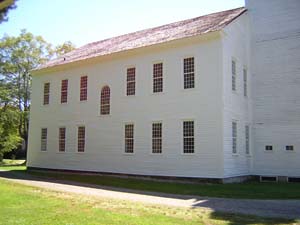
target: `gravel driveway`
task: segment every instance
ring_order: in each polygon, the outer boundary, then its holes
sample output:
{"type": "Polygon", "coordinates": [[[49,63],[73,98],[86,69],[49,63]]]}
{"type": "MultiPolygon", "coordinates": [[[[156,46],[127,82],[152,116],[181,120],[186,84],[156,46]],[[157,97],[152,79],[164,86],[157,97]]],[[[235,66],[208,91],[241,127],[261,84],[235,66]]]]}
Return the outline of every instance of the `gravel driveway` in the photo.
{"type": "Polygon", "coordinates": [[[8,172],[0,171],[0,179],[5,179],[27,185],[58,191],[102,197],[140,202],[146,203],[157,204],[180,207],[197,207],[206,208],[211,210],[220,212],[239,213],[251,215],[266,217],[300,219],[300,200],[252,200],[236,199],[216,198],[182,195],[166,194],[162,193],[148,192],[117,188],[95,185],[84,184],[75,182],[38,178],[31,176],[14,172],[8,172]]]}

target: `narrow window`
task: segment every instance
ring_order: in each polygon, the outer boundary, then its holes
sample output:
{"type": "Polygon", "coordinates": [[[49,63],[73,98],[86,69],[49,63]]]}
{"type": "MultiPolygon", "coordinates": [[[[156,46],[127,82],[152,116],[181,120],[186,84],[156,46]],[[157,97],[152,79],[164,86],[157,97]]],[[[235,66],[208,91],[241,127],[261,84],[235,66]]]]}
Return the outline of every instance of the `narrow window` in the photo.
{"type": "Polygon", "coordinates": [[[237,153],[237,122],[232,122],[232,153],[235,154],[237,153]]]}
{"type": "Polygon", "coordinates": [[[249,156],[250,152],[250,129],[249,125],[246,125],[245,128],[245,142],[246,154],[248,154],[249,156]]]}
{"type": "Polygon", "coordinates": [[[85,128],[84,126],[80,126],[79,128],[78,126],[78,144],[77,148],[78,152],[84,152],[85,150],[85,128]]]}
{"type": "Polygon", "coordinates": [[[80,80],[80,101],[86,101],[87,99],[87,85],[88,77],[86,76],[82,76],[80,80]]]}
{"type": "Polygon", "coordinates": [[[47,105],[49,104],[50,94],[50,83],[44,83],[44,92],[43,105],[47,105]]]}
{"type": "Polygon", "coordinates": [[[134,124],[126,124],[125,127],[125,153],[133,153],[134,151],[134,124]]]}
{"type": "Polygon", "coordinates": [[[156,63],[158,64],[153,64],[153,93],[163,92],[163,63],[156,63]]]}
{"type": "Polygon", "coordinates": [[[108,86],[104,86],[101,91],[101,101],[100,106],[101,104],[100,110],[100,114],[103,115],[109,115],[110,113],[110,88],[108,86]]]}
{"type": "Polygon", "coordinates": [[[236,91],[236,63],[233,59],[232,61],[232,70],[231,68],[232,72],[232,91],[236,91]]]}
{"type": "Polygon", "coordinates": [[[65,152],[65,148],[66,134],[66,129],[65,127],[61,127],[60,129],[59,127],[59,152],[65,152]]]}
{"type": "Polygon", "coordinates": [[[41,131],[41,151],[46,151],[47,149],[47,128],[42,128],[41,131]]]}
{"type": "Polygon", "coordinates": [[[62,80],[61,85],[61,103],[67,103],[68,93],[68,79],[64,79],[66,80],[62,80]]]}
{"type": "Polygon", "coordinates": [[[152,153],[162,153],[162,123],[152,123],[152,153]]]}
{"type": "Polygon", "coordinates": [[[248,96],[248,92],[247,77],[247,69],[244,68],[243,71],[243,75],[244,89],[244,96],[247,97],[248,96]]]}
{"type": "Polygon", "coordinates": [[[286,145],[286,150],[289,151],[293,151],[294,150],[294,146],[292,145],[288,145],[287,147],[286,145]]]}
{"type": "Polygon", "coordinates": [[[128,68],[127,71],[127,88],[126,92],[127,96],[135,95],[135,74],[136,70],[133,66],[133,68],[128,68]]]}
{"type": "Polygon", "coordinates": [[[184,121],[183,124],[183,153],[194,153],[194,121],[184,121]]]}
{"type": "Polygon", "coordinates": [[[189,57],[191,58],[185,58],[184,61],[184,89],[194,88],[195,84],[194,64],[194,57],[189,57]]]}
{"type": "Polygon", "coordinates": [[[273,146],[271,145],[266,145],[265,148],[266,151],[272,151],[273,150],[273,146]]]}

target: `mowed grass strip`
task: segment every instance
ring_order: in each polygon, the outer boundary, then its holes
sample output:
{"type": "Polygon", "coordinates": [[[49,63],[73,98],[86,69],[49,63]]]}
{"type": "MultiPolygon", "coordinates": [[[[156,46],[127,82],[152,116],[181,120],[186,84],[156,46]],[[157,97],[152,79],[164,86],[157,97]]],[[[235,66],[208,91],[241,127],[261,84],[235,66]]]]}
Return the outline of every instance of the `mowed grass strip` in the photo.
{"type": "Polygon", "coordinates": [[[92,225],[99,225],[103,224],[108,225],[162,224],[166,225],[173,224],[184,224],[189,225],[198,224],[217,224],[221,225],[226,224],[294,224],[298,222],[294,220],[262,218],[250,216],[230,214],[217,213],[201,209],[178,208],[153,205],[108,199],[91,197],[60,192],[51,191],[46,189],[31,187],[15,183],[0,179],[0,224],[3,225],[92,225]]]}

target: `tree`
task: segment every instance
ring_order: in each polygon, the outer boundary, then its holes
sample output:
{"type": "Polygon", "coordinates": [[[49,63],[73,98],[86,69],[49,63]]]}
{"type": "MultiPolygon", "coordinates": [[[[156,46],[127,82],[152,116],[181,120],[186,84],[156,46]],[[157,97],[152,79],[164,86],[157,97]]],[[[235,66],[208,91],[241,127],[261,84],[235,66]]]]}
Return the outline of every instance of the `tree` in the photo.
{"type": "Polygon", "coordinates": [[[17,8],[16,7],[16,0],[0,0],[0,25],[3,21],[7,21],[8,20],[7,15],[9,10],[17,8]]]}
{"type": "MultiPolygon", "coordinates": [[[[6,35],[0,40],[0,108],[3,109],[3,115],[12,114],[11,118],[8,116],[2,122],[4,123],[3,127],[11,125],[10,121],[12,120],[16,123],[15,118],[18,117],[17,128],[17,133],[24,141],[27,148],[28,134],[29,114],[31,86],[31,71],[35,69],[40,65],[46,62],[55,56],[66,53],[74,48],[74,45],[70,42],[65,42],[64,44],[54,48],[40,36],[35,36],[31,33],[23,29],[18,37],[13,37],[6,35]],[[16,109],[18,113],[15,113],[16,109]]],[[[11,133],[1,133],[0,142],[0,152],[9,147],[14,147],[17,145],[11,144],[20,141],[16,137],[13,128],[11,133]],[[5,137],[1,135],[6,135],[5,137]]]]}
{"type": "Polygon", "coordinates": [[[56,46],[54,51],[55,51],[56,58],[57,57],[63,55],[75,49],[75,45],[72,42],[68,41],[66,42],[63,43],[63,44],[56,46]]]}

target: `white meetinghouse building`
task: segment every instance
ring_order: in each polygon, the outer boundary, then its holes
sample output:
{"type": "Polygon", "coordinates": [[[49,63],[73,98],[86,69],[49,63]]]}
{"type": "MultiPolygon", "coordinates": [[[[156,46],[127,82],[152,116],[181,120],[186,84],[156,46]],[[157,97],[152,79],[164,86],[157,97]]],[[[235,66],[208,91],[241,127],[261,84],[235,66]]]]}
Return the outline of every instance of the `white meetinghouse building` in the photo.
{"type": "Polygon", "coordinates": [[[267,180],[278,180],[299,179],[300,172],[300,0],[246,0],[246,6],[140,31],[88,44],[47,63],[33,72],[28,154],[27,167],[38,168],[160,177],[209,179],[226,182],[242,180],[251,176],[257,176],[267,180]]]}

